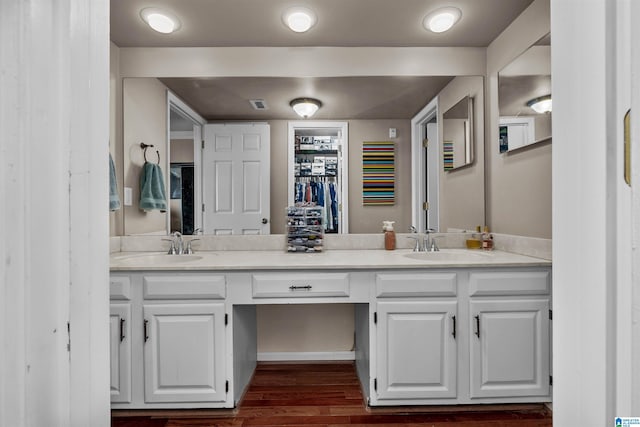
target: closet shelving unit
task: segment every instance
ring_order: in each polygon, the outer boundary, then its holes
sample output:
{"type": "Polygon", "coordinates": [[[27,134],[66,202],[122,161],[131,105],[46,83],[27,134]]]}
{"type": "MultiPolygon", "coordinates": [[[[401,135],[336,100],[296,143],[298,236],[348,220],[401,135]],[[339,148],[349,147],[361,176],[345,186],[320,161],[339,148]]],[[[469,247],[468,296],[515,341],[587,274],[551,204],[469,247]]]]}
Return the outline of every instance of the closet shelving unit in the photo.
{"type": "Polygon", "coordinates": [[[346,139],[342,136],[347,134],[347,122],[290,122],[289,127],[290,166],[289,179],[289,205],[314,205],[319,208],[323,218],[324,230],[326,234],[348,232],[346,221],[346,212],[342,210],[346,205],[346,185],[344,181],[346,174],[346,166],[342,160],[346,154],[346,139]]]}

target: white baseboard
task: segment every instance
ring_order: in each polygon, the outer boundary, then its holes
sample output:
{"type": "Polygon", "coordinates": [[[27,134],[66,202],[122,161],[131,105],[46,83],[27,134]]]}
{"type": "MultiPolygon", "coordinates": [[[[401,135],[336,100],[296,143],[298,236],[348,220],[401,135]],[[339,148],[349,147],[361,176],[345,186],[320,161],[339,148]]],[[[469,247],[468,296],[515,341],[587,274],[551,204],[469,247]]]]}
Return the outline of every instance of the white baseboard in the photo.
{"type": "Polygon", "coordinates": [[[355,360],[355,351],[340,351],[338,352],[259,352],[257,355],[257,361],[332,361],[355,360]]]}

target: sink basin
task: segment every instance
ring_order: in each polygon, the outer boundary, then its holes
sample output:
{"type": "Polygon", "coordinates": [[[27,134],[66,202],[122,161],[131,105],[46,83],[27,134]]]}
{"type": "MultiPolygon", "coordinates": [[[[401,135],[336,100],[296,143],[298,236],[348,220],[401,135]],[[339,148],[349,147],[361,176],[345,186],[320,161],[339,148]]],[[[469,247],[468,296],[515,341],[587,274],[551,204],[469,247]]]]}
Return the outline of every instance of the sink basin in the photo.
{"type": "Polygon", "coordinates": [[[143,254],[139,255],[129,255],[116,258],[117,262],[122,265],[171,265],[187,263],[200,260],[204,257],[197,255],[179,255],[157,254],[143,254]]]}
{"type": "Polygon", "coordinates": [[[405,257],[422,261],[451,262],[480,262],[489,258],[491,254],[478,251],[463,250],[444,250],[433,252],[414,252],[404,255],[405,257]]]}

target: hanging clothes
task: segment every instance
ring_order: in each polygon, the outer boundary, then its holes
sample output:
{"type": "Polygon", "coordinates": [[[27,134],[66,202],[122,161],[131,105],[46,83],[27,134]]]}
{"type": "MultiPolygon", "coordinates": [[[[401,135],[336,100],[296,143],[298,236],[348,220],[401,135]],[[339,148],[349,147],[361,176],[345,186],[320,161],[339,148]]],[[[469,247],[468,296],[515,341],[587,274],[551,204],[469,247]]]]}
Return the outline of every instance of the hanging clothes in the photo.
{"type": "Polygon", "coordinates": [[[335,183],[330,183],[329,186],[330,195],[331,203],[331,213],[332,219],[333,229],[338,230],[338,211],[337,196],[335,187],[335,183]]]}

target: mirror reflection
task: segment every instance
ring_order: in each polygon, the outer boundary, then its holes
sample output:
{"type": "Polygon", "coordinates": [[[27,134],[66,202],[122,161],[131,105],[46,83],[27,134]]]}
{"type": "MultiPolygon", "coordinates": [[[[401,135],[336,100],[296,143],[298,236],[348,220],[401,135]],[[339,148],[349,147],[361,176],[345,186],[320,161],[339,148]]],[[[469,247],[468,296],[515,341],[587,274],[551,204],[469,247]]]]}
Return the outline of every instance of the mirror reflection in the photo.
{"type": "Polygon", "coordinates": [[[450,171],[471,164],[474,158],[473,111],[473,98],[466,96],[443,114],[443,167],[445,171],[450,171]]]}
{"type": "Polygon", "coordinates": [[[502,153],[513,151],[533,144],[550,140],[551,136],[551,74],[550,35],[547,35],[505,67],[498,74],[498,87],[500,151],[502,153]]]}
{"type": "MultiPolygon", "coordinates": [[[[285,210],[294,187],[288,188],[288,170],[295,171],[288,159],[288,125],[299,119],[285,101],[290,97],[291,88],[301,84],[300,78],[288,79],[222,78],[197,79],[201,86],[195,91],[192,79],[162,79],[146,78],[123,78],[123,187],[131,189],[133,204],[125,205],[123,225],[124,235],[165,234],[175,231],[188,234],[200,229],[206,234],[257,234],[246,232],[222,232],[207,229],[206,215],[233,198],[236,191],[211,192],[215,174],[207,177],[206,156],[201,142],[212,139],[206,130],[214,125],[249,123],[265,123],[269,125],[270,157],[268,164],[270,177],[259,181],[269,182],[271,188],[246,206],[262,206],[267,196],[271,207],[258,217],[269,230],[264,233],[283,234],[285,230],[285,210]],[[158,211],[144,212],[139,209],[139,178],[144,159],[139,146],[140,142],[154,143],[160,153],[167,190],[168,214],[158,211]],[[277,86],[281,102],[266,102],[270,109],[240,116],[241,105],[236,105],[237,113],[225,113],[225,105],[240,97],[251,108],[241,90],[277,86]],[[182,85],[191,88],[193,92],[175,93],[182,85]],[[223,94],[222,100],[214,100],[215,94],[223,94]],[[224,114],[229,114],[236,119],[223,119],[224,114]]],[[[334,123],[331,117],[345,117],[345,142],[348,136],[348,151],[343,149],[344,169],[343,190],[350,195],[336,198],[336,208],[343,217],[341,233],[379,233],[383,220],[394,220],[400,232],[413,225],[412,184],[416,180],[428,181],[425,177],[412,176],[413,125],[411,119],[436,97],[447,110],[446,119],[441,112],[433,113],[442,121],[458,122],[463,130],[461,161],[468,165],[478,154],[472,144],[482,144],[483,110],[473,111],[473,104],[482,105],[482,76],[400,77],[315,78],[311,83],[325,87],[337,97],[332,102],[328,96],[312,121],[334,123]],[[393,141],[396,153],[396,204],[391,206],[364,206],[362,202],[362,141],[393,141]],[[393,128],[396,137],[389,136],[393,128]]],[[[468,226],[446,207],[456,206],[462,198],[474,206],[466,211],[482,212],[483,200],[474,196],[483,194],[482,188],[473,187],[474,198],[461,193],[463,174],[447,174],[451,179],[433,179],[433,184],[440,187],[424,194],[439,194],[440,203],[434,203],[429,211],[445,212],[447,228],[468,226]]],[[[434,163],[428,170],[443,173],[441,154],[442,136],[438,128],[434,163]]],[[[233,138],[223,138],[211,143],[223,149],[233,138]]],[[[243,139],[251,146],[258,147],[256,138],[243,139]]],[[[473,181],[482,184],[483,180],[474,176],[473,181]]],[[[427,135],[416,136],[421,142],[427,135]]],[[[215,173],[225,172],[224,165],[215,173]]],[[[433,129],[442,127],[433,123],[433,129]]]]}

